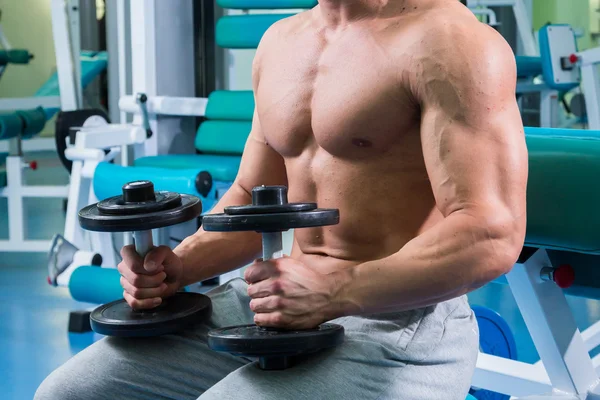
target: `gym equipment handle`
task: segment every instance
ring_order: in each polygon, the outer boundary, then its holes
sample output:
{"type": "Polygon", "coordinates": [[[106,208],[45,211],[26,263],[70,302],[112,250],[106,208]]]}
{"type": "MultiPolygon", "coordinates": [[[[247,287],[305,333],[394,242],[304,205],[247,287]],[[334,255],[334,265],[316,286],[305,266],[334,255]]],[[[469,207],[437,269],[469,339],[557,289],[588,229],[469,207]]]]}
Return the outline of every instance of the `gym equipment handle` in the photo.
{"type": "Polygon", "coordinates": [[[281,232],[262,232],[263,261],[267,261],[272,259],[281,258],[283,255],[283,236],[281,232]]]}
{"type": "Polygon", "coordinates": [[[153,247],[153,239],[151,230],[146,230],[142,231],[137,231],[133,232],[133,235],[136,252],[143,258],[148,254],[153,247]]]}

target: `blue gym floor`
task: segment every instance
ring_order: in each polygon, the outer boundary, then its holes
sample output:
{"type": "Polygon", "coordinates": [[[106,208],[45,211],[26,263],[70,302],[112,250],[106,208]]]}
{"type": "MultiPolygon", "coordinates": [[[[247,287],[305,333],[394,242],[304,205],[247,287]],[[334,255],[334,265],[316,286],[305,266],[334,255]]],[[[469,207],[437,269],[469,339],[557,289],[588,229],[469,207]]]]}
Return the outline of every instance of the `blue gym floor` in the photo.
{"type": "MultiPolygon", "coordinates": [[[[0,342],[0,400],[24,400],[32,398],[36,388],[48,373],[98,338],[92,334],[68,334],[67,329],[68,315],[71,310],[87,308],[93,306],[72,301],[66,289],[52,288],[46,282],[46,254],[0,253],[0,342]]],[[[516,334],[519,357],[522,361],[534,362],[539,359],[508,286],[491,284],[469,295],[473,304],[487,306],[500,312],[516,334]]],[[[48,238],[63,230],[64,220],[62,200],[33,199],[27,203],[29,229],[32,238],[48,238]]],[[[53,153],[34,154],[40,165],[39,171],[28,171],[27,176],[30,184],[67,184],[68,176],[53,153]]],[[[600,304],[595,301],[569,297],[569,303],[574,311],[577,323],[582,330],[595,321],[600,320],[600,304]]],[[[7,239],[7,208],[6,199],[0,199],[0,239],[7,239]]]]}

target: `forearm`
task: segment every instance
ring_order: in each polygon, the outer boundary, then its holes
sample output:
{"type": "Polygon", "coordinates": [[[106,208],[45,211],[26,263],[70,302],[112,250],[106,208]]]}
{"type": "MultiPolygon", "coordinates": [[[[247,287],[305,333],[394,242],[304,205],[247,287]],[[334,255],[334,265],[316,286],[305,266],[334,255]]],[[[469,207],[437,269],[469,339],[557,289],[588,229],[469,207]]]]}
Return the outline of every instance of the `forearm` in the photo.
{"type": "Polygon", "coordinates": [[[396,253],[386,258],[359,264],[339,277],[339,314],[360,314],[413,309],[436,304],[465,294],[483,285],[510,270],[517,258],[522,245],[521,227],[525,221],[510,221],[506,224],[494,224],[493,228],[470,215],[457,213],[450,216],[437,225],[411,241],[396,253]]]}
{"type": "MultiPolygon", "coordinates": [[[[259,234],[252,232],[207,232],[200,228],[195,234],[187,238],[173,250],[182,261],[184,274],[182,284],[187,285],[229,272],[249,263],[259,257],[261,249],[261,238],[259,234]]],[[[239,186],[234,184],[223,197],[210,213],[222,213],[224,208],[230,205],[238,205],[251,203],[251,197],[249,193],[239,186]]]]}

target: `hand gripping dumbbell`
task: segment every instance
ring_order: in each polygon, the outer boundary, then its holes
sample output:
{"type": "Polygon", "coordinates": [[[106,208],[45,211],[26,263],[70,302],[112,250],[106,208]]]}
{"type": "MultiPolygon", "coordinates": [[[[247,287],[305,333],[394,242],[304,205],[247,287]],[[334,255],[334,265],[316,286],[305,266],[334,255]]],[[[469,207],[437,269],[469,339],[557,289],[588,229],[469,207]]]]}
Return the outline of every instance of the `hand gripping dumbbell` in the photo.
{"type": "MultiPolygon", "coordinates": [[[[252,205],[225,207],[224,213],[203,216],[202,224],[204,231],[254,231],[262,233],[263,260],[268,260],[282,256],[282,232],[292,229],[333,225],[339,223],[339,211],[335,209],[318,209],[316,203],[287,203],[287,188],[283,186],[263,186],[252,189],[252,205]]],[[[269,370],[284,369],[290,367],[295,356],[316,352],[323,349],[334,347],[342,343],[344,336],[344,328],[339,325],[325,323],[314,329],[302,330],[288,330],[259,327],[255,325],[234,326],[210,331],[208,337],[208,344],[211,349],[246,357],[257,357],[259,361],[259,368],[269,370]]]]}
{"type": "MultiPolygon", "coordinates": [[[[136,251],[143,259],[153,247],[152,229],[162,228],[192,220],[202,213],[202,205],[199,198],[192,196],[163,191],[155,192],[153,184],[148,181],[135,181],[122,186],[122,195],[110,198],[82,209],[79,213],[79,221],[82,229],[100,232],[132,232],[136,251]]],[[[134,310],[123,299],[100,306],[93,311],[90,316],[91,328],[98,333],[111,336],[131,337],[154,336],[177,332],[195,323],[206,321],[210,317],[212,309],[210,299],[201,293],[179,292],[165,299],[158,307],[146,310],[134,310]]]]}

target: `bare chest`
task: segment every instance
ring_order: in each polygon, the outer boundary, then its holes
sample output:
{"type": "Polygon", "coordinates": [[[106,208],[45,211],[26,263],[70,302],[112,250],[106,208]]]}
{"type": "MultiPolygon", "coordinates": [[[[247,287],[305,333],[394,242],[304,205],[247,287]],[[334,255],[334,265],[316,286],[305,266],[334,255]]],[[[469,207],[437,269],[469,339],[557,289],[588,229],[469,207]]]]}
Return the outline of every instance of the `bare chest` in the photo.
{"type": "Polygon", "coordinates": [[[360,158],[377,156],[393,147],[408,134],[413,134],[418,123],[418,111],[401,85],[398,78],[402,73],[402,65],[394,65],[387,53],[371,41],[350,36],[337,40],[333,43],[325,44],[316,37],[308,35],[291,42],[289,46],[262,60],[260,78],[256,94],[258,113],[265,136],[270,145],[285,157],[297,157],[306,150],[317,146],[340,158],[360,158]]]}

